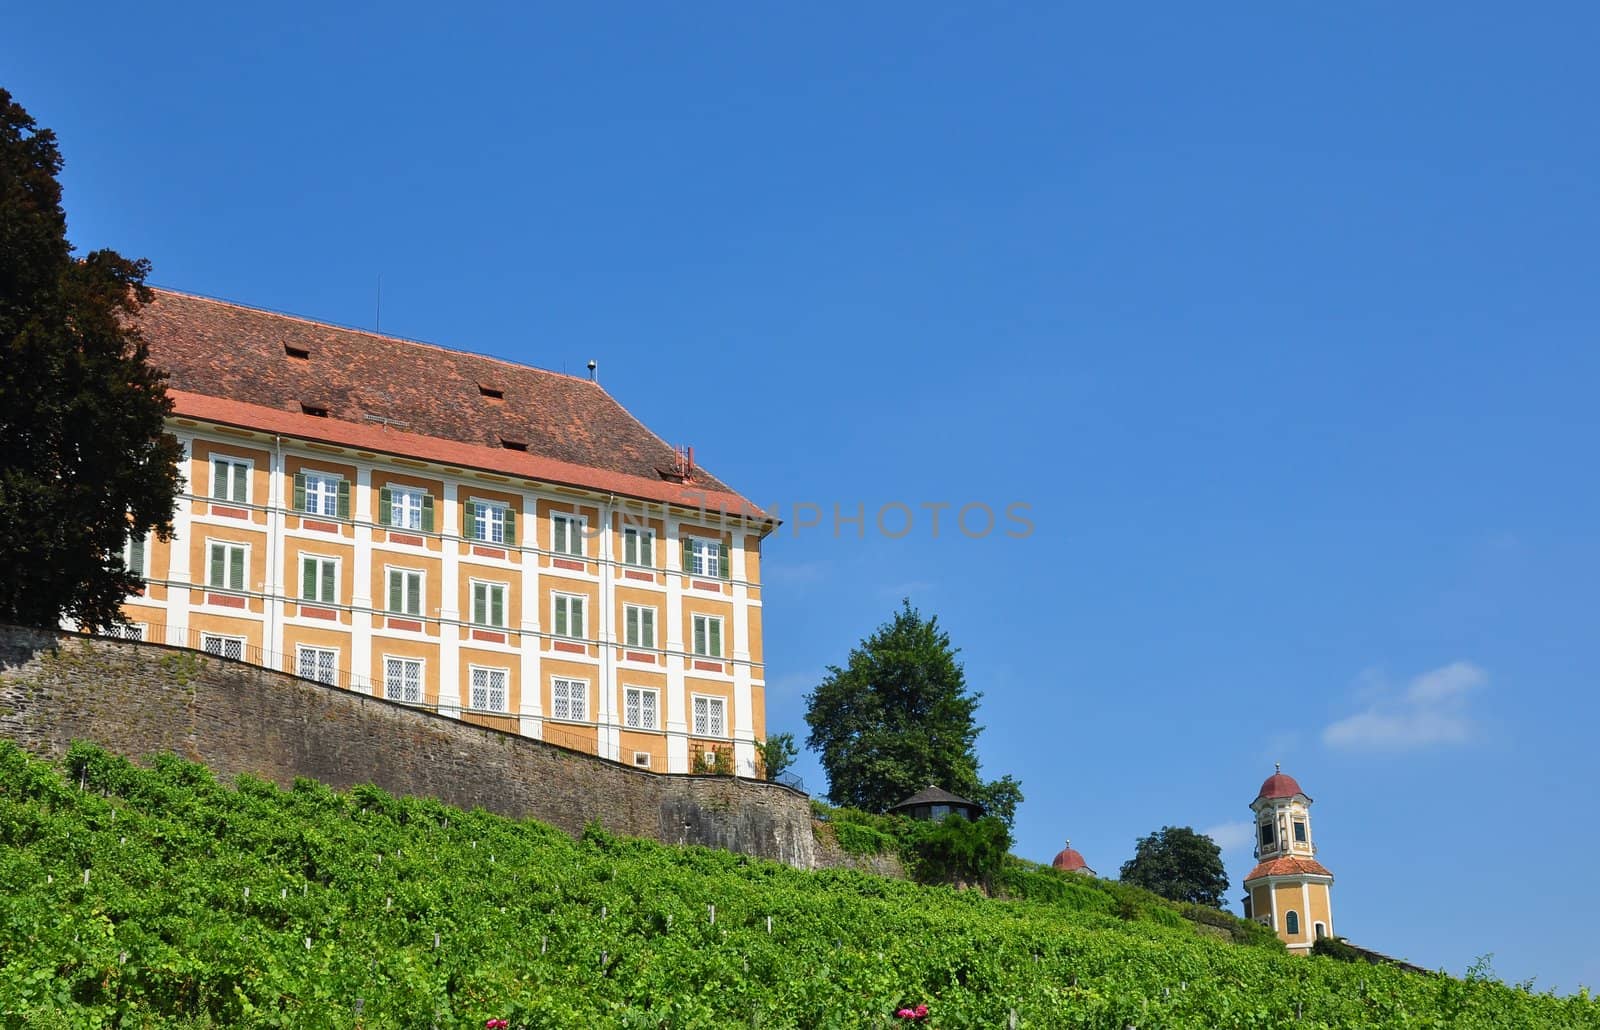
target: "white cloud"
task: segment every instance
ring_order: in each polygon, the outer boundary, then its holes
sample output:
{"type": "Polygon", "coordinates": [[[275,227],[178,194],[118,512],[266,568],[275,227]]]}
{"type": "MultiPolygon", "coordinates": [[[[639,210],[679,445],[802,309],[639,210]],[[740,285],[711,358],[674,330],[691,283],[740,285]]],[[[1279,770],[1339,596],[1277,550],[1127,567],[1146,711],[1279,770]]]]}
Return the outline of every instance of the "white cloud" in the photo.
{"type": "Polygon", "coordinates": [[[1254,841],[1254,825],[1248,821],[1235,821],[1216,825],[1201,832],[1211,838],[1223,852],[1252,848],[1254,841]]]}
{"type": "Polygon", "coordinates": [[[1328,746],[1357,750],[1408,750],[1466,742],[1474,736],[1477,727],[1468,710],[1469,696],[1489,682],[1485,670],[1468,662],[1460,661],[1415,676],[1399,691],[1381,683],[1370,673],[1363,674],[1360,694],[1368,704],[1363,710],[1335,722],[1323,729],[1323,740],[1328,746]]]}

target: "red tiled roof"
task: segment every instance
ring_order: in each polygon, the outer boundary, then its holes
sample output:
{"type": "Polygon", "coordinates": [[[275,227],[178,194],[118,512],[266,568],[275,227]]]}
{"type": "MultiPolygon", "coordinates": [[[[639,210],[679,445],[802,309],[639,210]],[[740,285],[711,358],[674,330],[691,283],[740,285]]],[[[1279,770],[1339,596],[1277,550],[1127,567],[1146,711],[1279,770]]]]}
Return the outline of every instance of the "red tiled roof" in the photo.
{"type": "Polygon", "coordinates": [[[1068,846],[1056,855],[1052,862],[1052,867],[1059,870],[1068,871],[1077,871],[1086,868],[1086,862],[1081,853],[1068,846]]]}
{"type": "Polygon", "coordinates": [[[1294,778],[1280,772],[1276,772],[1264,781],[1257,798],[1286,798],[1305,794],[1294,778]]]}
{"type": "Polygon", "coordinates": [[[169,373],[169,390],[182,415],[539,480],[694,506],[719,507],[761,519],[761,510],[701,468],[687,485],[663,477],[675,464],[675,450],[636,419],[595,382],[484,356],[159,289],[138,320],[153,362],[169,373]],[[303,414],[306,407],[326,410],[327,417],[303,414]]]}
{"type": "Polygon", "coordinates": [[[1332,873],[1325,867],[1313,859],[1296,857],[1282,857],[1260,862],[1244,879],[1244,883],[1268,876],[1315,875],[1332,877],[1332,873]]]}

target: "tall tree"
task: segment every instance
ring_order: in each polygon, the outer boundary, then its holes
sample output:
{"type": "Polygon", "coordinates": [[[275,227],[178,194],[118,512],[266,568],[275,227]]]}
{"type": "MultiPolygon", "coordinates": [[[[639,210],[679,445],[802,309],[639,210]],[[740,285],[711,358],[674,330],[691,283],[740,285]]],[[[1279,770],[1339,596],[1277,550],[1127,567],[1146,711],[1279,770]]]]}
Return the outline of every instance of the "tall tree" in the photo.
{"type": "Polygon", "coordinates": [[[1009,776],[989,783],[981,782],[974,745],[981,728],[974,721],[981,694],[968,691],[956,650],[934,617],[925,619],[906,600],[892,618],[853,649],[845,667],[829,666],[825,680],[807,695],[808,748],[818,752],[829,781],[829,799],[835,803],[878,813],[927,785],[935,785],[975,800],[1010,827],[1022,797],[1019,783],[1009,776]]]}
{"type": "Polygon", "coordinates": [[[67,236],[58,175],[63,164],[54,133],[40,127],[6,90],[0,89],[0,571],[0,621],[52,627],[68,616],[87,629],[121,622],[120,605],[141,583],[122,556],[130,536],[170,538],[181,448],[162,426],[171,409],[161,372],[151,366],[133,317],[148,298],[148,263],[101,249],[76,260],[67,236]]]}
{"type": "Polygon", "coordinates": [[[1137,841],[1135,856],[1121,867],[1120,876],[1122,881],[1142,887],[1171,900],[1190,902],[1220,908],[1229,885],[1219,847],[1212,839],[1189,828],[1168,826],[1137,841]]]}

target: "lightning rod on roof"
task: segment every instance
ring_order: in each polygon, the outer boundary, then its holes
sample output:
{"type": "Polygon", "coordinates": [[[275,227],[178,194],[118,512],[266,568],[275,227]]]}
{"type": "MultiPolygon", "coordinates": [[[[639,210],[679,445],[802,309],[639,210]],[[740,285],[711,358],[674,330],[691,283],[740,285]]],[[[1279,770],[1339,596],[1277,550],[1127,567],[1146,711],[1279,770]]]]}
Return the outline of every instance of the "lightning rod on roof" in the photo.
{"type": "Polygon", "coordinates": [[[381,331],[381,299],[382,277],[380,272],[377,277],[377,290],[375,320],[375,332],[381,331]]]}
{"type": "Polygon", "coordinates": [[[587,367],[590,381],[596,381],[597,376],[596,372],[597,368],[597,363],[594,359],[590,359],[587,363],[587,367]]]}

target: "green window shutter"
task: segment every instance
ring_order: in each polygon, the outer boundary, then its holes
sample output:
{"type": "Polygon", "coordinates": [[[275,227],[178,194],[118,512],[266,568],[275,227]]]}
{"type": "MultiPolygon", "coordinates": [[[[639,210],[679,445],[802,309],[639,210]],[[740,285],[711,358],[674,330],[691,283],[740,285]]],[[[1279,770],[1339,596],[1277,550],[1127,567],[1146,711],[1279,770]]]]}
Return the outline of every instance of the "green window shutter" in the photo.
{"type": "Polygon", "coordinates": [[[704,617],[696,616],[693,620],[693,643],[692,647],[694,654],[706,654],[706,627],[707,623],[704,617]]]}
{"type": "Polygon", "coordinates": [[[555,600],[555,632],[559,637],[568,635],[567,628],[568,624],[567,611],[567,598],[558,596],[555,600]]]}
{"type": "Polygon", "coordinates": [[[379,524],[386,526],[393,525],[392,510],[392,490],[388,487],[381,487],[378,495],[379,507],[379,524]]]}
{"type": "Polygon", "coordinates": [[[693,572],[694,539],[690,537],[680,537],[682,557],[682,570],[686,573],[693,572]]]}
{"type": "Polygon", "coordinates": [[[641,634],[641,645],[647,647],[654,648],[654,619],[655,609],[642,609],[641,634]]]}
{"type": "Polygon", "coordinates": [[[306,511],[306,478],[304,473],[296,473],[293,478],[293,506],[294,510],[302,512],[306,511]]]}
{"type": "Polygon", "coordinates": [[[348,519],[350,515],[351,484],[345,480],[340,480],[337,489],[337,518],[348,519]]]}
{"type": "Polygon", "coordinates": [[[430,494],[424,494],[422,500],[422,527],[425,532],[434,533],[434,497],[430,494]]]}
{"type": "Polygon", "coordinates": [[[129,560],[129,571],[141,579],[144,579],[145,557],[145,538],[141,536],[130,537],[129,560]]]}
{"type": "Polygon", "coordinates": [[[491,589],[490,596],[492,607],[492,625],[501,626],[505,625],[505,616],[504,607],[505,593],[503,589],[491,589]]]}
{"type": "Polygon", "coordinates": [[[557,554],[566,553],[566,531],[567,523],[562,517],[551,516],[551,551],[557,554]]]}
{"type": "Polygon", "coordinates": [[[584,603],[582,599],[574,598],[572,602],[572,635],[580,638],[584,637],[584,603]]]}
{"type": "Polygon", "coordinates": [[[638,534],[639,546],[639,564],[647,566],[653,566],[653,535],[647,530],[640,530],[638,534]]]}
{"type": "Polygon", "coordinates": [[[300,596],[304,599],[315,599],[316,573],[315,563],[311,558],[302,557],[301,591],[300,596]]]}
{"type": "Polygon", "coordinates": [[[241,503],[245,502],[248,496],[247,483],[248,467],[241,463],[236,463],[232,466],[233,492],[232,499],[241,503]]]}
{"type": "Polygon", "coordinates": [[[210,570],[208,582],[210,586],[219,587],[225,586],[225,549],[219,545],[213,544],[210,548],[210,570]]]}
{"type": "Polygon", "coordinates": [[[708,619],[707,624],[709,643],[709,654],[714,657],[721,657],[722,653],[720,637],[721,624],[720,620],[708,619]]]}
{"type": "Polygon", "coordinates": [[[404,577],[401,572],[390,570],[389,575],[389,610],[395,612],[401,612],[405,610],[403,593],[404,577]]]}
{"type": "Polygon", "coordinates": [[[212,464],[213,473],[211,494],[212,498],[226,498],[227,478],[227,464],[213,459],[212,464]]]}
{"type": "Polygon", "coordinates": [[[507,507],[504,512],[504,529],[505,543],[514,546],[516,543],[516,513],[514,509],[507,507]]]}
{"type": "Polygon", "coordinates": [[[229,587],[241,590],[245,588],[245,571],[244,567],[245,551],[242,547],[230,548],[230,572],[229,587]]]}
{"type": "Polygon", "coordinates": [[[724,540],[719,547],[719,572],[720,578],[726,580],[730,578],[730,553],[731,549],[728,541],[724,540]]]}
{"type": "Polygon", "coordinates": [[[337,599],[336,580],[336,564],[330,561],[320,562],[322,577],[322,592],[319,599],[328,603],[332,603],[337,599]]]}
{"type": "Polygon", "coordinates": [[[625,642],[632,645],[637,645],[641,643],[640,609],[633,607],[628,607],[625,614],[625,642]]]}
{"type": "Polygon", "coordinates": [[[468,539],[477,539],[478,526],[477,521],[477,503],[472,501],[466,501],[463,506],[463,513],[464,523],[462,537],[468,539]]]}

